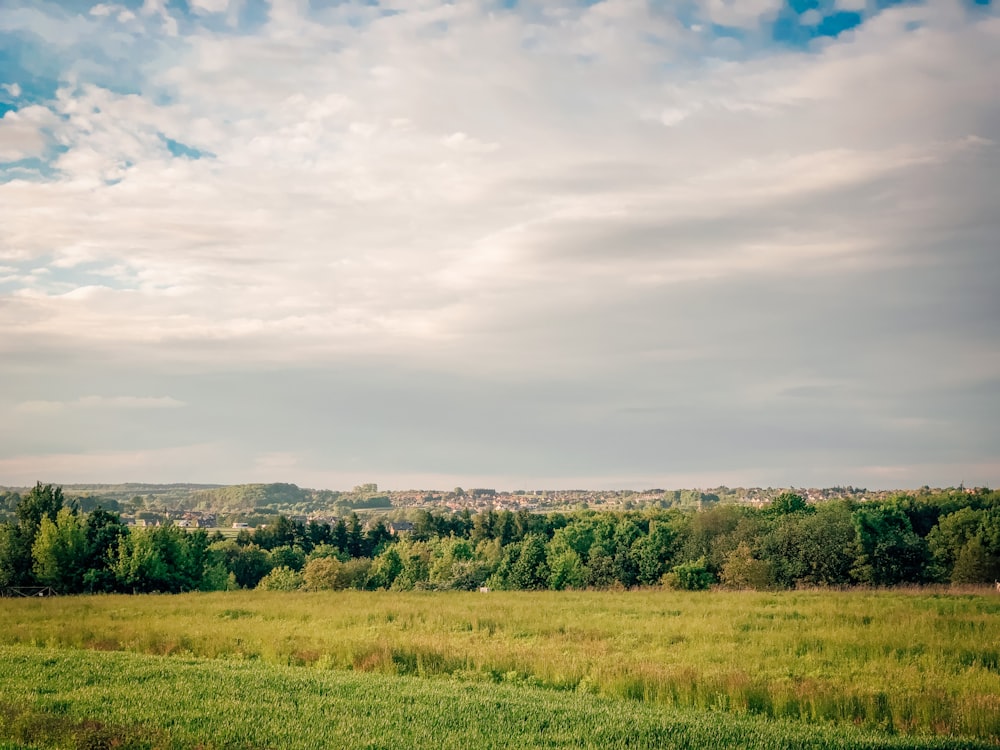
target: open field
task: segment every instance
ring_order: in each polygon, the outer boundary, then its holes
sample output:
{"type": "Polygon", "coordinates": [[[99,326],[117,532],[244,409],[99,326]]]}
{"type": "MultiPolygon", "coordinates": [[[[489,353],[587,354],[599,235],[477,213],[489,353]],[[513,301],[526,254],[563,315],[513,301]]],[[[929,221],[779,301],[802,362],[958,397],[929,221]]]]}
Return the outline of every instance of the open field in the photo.
{"type": "Polygon", "coordinates": [[[812,726],[757,717],[709,714],[688,709],[669,709],[631,701],[552,691],[531,686],[430,680],[409,677],[311,670],[267,664],[0,646],[5,669],[0,677],[0,735],[12,742],[5,747],[242,748],[459,748],[688,748],[763,748],[790,747],[820,750],[975,748],[975,743],[941,738],[890,737],[849,727],[812,726]]]}
{"type": "MultiPolygon", "coordinates": [[[[5,600],[0,608],[0,643],[18,647],[6,653],[23,661],[26,676],[36,673],[44,659],[81,663],[84,674],[133,665],[155,673],[181,669],[213,679],[288,680],[304,685],[334,684],[347,691],[427,690],[427,703],[495,694],[530,705],[553,701],[567,711],[624,712],[631,716],[686,716],[689,723],[706,711],[754,722],[753,726],[784,727],[786,721],[811,732],[835,728],[838,735],[854,727],[926,738],[936,734],[1000,743],[1000,597],[990,594],[886,592],[687,593],[654,590],[631,592],[319,592],[315,593],[231,592],[169,596],[106,596],[35,600],[5,600]],[[75,650],[124,651],[175,658],[129,660],[114,654],[81,654],[75,650]],[[432,679],[399,681],[401,676],[432,679]]],[[[54,677],[46,684],[73,716],[92,716],[54,677]]],[[[285,744],[248,736],[249,744],[285,744]]],[[[111,690],[116,690],[91,677],[94,689],[111,690]]],[[[4,696],[14,688],[9,677],[4,679],[4,696]]],[[[568,735],[555,745],[577,743],[568,735]]]]}

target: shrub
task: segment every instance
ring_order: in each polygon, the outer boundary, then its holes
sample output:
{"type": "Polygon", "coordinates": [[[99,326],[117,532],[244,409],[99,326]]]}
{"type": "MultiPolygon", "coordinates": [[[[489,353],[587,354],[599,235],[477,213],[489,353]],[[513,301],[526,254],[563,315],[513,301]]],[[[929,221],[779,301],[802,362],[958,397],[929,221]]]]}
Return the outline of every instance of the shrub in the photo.
{"type": "Polygon", "coordinates": [[[276,591],[293,591],[299,589],[302,583],[302,576],[297,572],[286,566],[281,566],[274,569],[261,579],[257,586],[258,589],[276,591]]]}
{"type": "Polygon", "coordinates": [[[671,588],[691,591],[708,589],[714,582],[714,577],[707,568],[705,558],[701,557],[697,560],[679,564],[673,567],[669,573],[665,574],[662,580],[663,584],[671,588]]]}

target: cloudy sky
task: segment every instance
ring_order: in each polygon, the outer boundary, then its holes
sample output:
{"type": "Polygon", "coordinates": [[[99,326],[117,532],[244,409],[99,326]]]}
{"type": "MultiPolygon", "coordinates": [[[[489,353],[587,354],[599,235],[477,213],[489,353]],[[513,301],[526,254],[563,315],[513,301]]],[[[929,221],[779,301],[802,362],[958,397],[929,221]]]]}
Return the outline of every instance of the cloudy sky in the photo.
{"type": "Polygon", "coordinates": [[[854,0],[384,0],[3,0],[0,17],[0,482],[281,481],[336,489],[373,481],[388,488],[478,486],[505,488],[852,485],[874,488],[1000,484],[1000,8],[991,2],[854,0]]]}

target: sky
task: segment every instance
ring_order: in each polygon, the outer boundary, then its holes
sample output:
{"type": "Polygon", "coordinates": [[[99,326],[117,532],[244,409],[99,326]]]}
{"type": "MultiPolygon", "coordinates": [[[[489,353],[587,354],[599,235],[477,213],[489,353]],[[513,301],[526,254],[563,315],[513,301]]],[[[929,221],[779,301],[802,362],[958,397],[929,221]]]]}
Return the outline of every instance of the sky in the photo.
{"type": "Polygon", "coordinates": [[[473,487],[516,489],[851,485],[873,489],[1000,485],[1000,9],[993,2],[856,0],[386,0],[2,0],[0,18],[0,484],[99,482],[287,482],[341,490],[368,481],[391,489],[473,487]]]}

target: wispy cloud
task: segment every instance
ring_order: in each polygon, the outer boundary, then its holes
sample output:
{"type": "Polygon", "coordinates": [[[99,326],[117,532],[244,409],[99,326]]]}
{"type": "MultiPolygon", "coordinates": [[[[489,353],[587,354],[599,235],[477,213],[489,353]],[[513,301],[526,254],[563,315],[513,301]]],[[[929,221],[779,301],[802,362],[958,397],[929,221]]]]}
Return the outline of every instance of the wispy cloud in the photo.
{"type": "Polygon", "coordinates": [[[60,412],[65,409],[92,409],[96,410],[115,409],[172,409],[185,406],[184,402],[170,397],[102,396],[84,396],[71,401],[30,400],[18,403],[15,407],[16,411],[26,413],[53,413],[60,412]]]}

